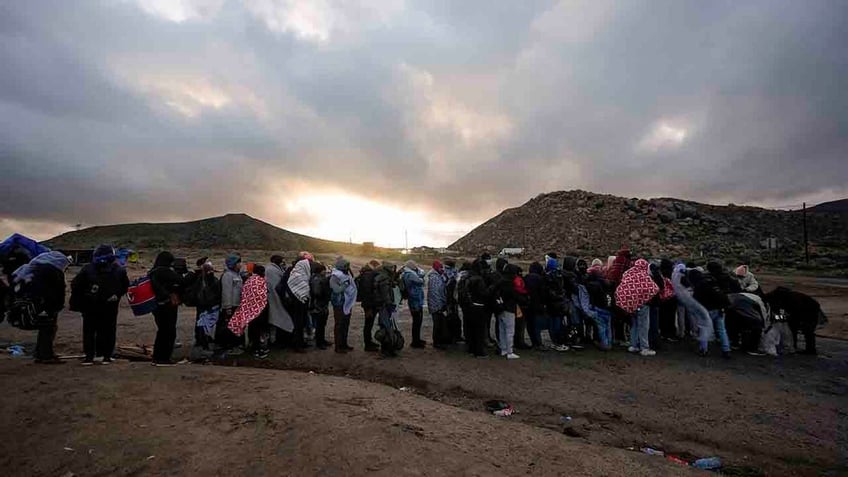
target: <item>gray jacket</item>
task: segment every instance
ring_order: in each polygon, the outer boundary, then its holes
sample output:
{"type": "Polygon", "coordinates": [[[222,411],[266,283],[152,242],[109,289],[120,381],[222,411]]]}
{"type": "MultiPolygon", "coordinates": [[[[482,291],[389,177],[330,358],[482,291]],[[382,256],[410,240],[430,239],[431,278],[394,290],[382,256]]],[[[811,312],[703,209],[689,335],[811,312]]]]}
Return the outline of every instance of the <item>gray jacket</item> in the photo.
{"type": "Polygon", "coordinates": [[[240,304],[242,291],[243,282],[241,276],[237,272],[227,269],[221,277],[222,297],[222,301],[221,308],[225,310],[237,308],[240,304]]]}

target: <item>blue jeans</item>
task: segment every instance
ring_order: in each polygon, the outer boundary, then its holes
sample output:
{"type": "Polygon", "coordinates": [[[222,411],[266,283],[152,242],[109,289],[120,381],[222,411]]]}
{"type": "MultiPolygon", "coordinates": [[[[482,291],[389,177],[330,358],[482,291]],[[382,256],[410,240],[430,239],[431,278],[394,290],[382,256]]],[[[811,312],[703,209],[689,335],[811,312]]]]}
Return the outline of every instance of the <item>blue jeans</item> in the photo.
{"type": "MultiPolygon", "coordinates": [[[[723,352],[730,352],[730,343],[725,324],[725,316],[723,310],[709,310],[709,314],[712,321],[714,331],[721,344],[721,348],[723,352]]],[[[709,339],[704,340],[703,337],[700,343],[700,351],[707,351],[709,339]]]]}
{"type": "Polygon", "coordinates": [[[646,305],[639,308],[631,317],[631,346],[640,350],[646,350],[650,349],[649,340],[650,318],[650,307],[646,305]]]}
{"type": "Polygon", "coordinates": [[[611,314],[609,310],[598,308],[594,308],[595,315],[594,320],[597,326],[598,332],[598,339],[603,349],[609,349],[611,345],[611,314]]]}

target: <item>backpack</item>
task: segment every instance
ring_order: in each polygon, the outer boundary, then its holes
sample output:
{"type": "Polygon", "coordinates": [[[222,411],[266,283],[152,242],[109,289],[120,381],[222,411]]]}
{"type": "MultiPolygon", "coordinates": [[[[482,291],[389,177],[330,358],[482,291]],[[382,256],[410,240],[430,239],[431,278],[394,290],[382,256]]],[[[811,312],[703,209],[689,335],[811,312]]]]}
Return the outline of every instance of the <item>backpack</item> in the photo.
{"type": "Polygon", "coordinates": [[[15,327],[24,330],[36,330],[44,326],[51,324],[53,320],[46,312],[44,304],[44,300],[36,291],[35,276],[32,281],[19,283],[14,286],[11,301],[8,312],[8,319],[10,324],[15,327]]]}
{"type": "Polygon", "coordinates": [[[383,349],[392,351],[393,352],[403,349],[405,344],[405,340],[401,332],[398,330],[394,315],[392,315],[389,320],[391,325],[392,326],[388,329],[381,327],[375,332],[375,340],[380,344],[383,349]]]}
{"type": "Polygon", "coordinates": [[[133,312],[134,316],[142,316],[151,313],[156,309],[158,305],[151,281],[147,274],[133,281],[130,285],[127,291],[128,301],[133,312]]]}

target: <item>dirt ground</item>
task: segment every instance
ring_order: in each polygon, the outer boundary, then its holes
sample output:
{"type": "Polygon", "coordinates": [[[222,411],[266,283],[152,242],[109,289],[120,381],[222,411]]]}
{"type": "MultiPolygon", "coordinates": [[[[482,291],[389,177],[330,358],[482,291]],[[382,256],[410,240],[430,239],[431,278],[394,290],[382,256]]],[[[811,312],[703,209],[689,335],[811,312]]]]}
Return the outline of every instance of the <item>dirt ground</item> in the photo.
{"type": "MultiPolygon", "coordinates": [[[[346,355],[316,350],[300,355],[276,349],[269,360],[259,362],[244,354],[220,366],[186,365],[165,369],[124,361],[110,367],[83,368],[74,361],[62,366],[38,366],[23,358],[0,358],[5,393],[0,398],[0,431],[5,436],[0,467],[22,475],[196,475],[344,474],[427,475],[660,475],[688,473],[689,469],[626,448],[648,446],[686,457],[720,456],[729,475],[848,475],[848,281],[795,277],[788,279],[762,276],[766,290],[782,283],[819,298],[830,321],[820,332],[819,356],[750,357],[736,352],[732,360],[696,357],[694,343],[677,343],[650,359],[631,355],[623,351],[523,352],[521,360],[473,359],[459,347],[446,351],[405,349],[397,359],[383,359],[362,350],[362,314],[354,313],[350,341],[358,350],[346,355]],[[520,413],[504,419],[486,414],[483,403],[493,398],[511,402],[520,413]]],[[[126,307],[119,318],[118,343],[151,345],[156,330],[150,317],[134,318],[126,307]]],[[[56,351],[67,354],[81,353],[81,323],[77,314],[62,313],[56,351]]],[[[182,310],[177,358],[188,354],[193,322],[193,309],[182,310]]],[[[0,325],[0,346],[17,342],[30,348],[35,334],[0,325]]],[[[408,338],[410,319],[405,311],[399,323],[408,338]]],[[[427,317],[424,334],[431,333],[427,317]]]]}

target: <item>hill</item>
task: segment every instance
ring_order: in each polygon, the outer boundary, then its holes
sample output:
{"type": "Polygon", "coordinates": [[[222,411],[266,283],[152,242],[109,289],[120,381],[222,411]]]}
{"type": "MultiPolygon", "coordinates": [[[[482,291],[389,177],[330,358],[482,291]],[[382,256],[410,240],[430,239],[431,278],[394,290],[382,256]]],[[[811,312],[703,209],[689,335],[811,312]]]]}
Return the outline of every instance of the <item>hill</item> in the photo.
{"type": "Polygon", "coordinates": [[[817,205],[808,210],[817,213],[848,213],[848,199],[841,199],[843,200],[838,200],[824,203],[817,205]]]}
{"type": "Polygon", "coordinates": [[[185,248],[194,249],[267,250],[278,250],[283,251],[306,250],[317,252],[345,252],[358,249],[362,246],[319,239],[291,232],[277,227],[244,214],[229,214],[224,216],[183,223],[144,223],[97,226],[63,234],[44,242],[50,247],[63,249],[78,248],[92,248],[99,244],[106,243],[138,249],[185,248]]]}
{"type": "MultiPolygon", "coordinates": [[[[612,254],[623,245],[628,245],[638,253],[653,257],[665,256],[683,258],[719,257],[753,263],[778,262],[794,265],[803,257],[803,216],[801,211],[782,211],[751,207],[710,205],[670,198],[646,199],[625,198],[576,190],[541,194],[519,207],[508,209],[473,230],[449,247],[471,253],[499,250],[504,247],[524,247],[529,255],[538,256],[550,251],[586,256],[605,257],[612,254]],[[777,249],[768,248],[769,238],[776,238],[777,249]]],[[[848,263],[848,213],[815,213],[807,216],[811,255],[819,266],[833,267],[848,263]]]]}

